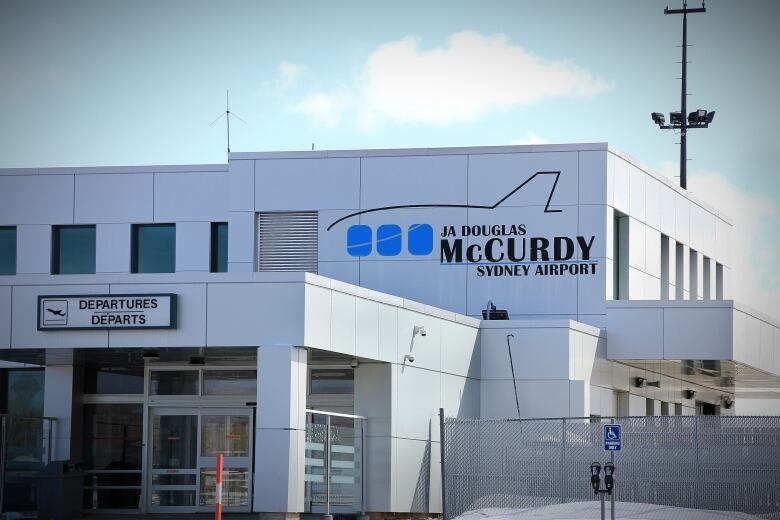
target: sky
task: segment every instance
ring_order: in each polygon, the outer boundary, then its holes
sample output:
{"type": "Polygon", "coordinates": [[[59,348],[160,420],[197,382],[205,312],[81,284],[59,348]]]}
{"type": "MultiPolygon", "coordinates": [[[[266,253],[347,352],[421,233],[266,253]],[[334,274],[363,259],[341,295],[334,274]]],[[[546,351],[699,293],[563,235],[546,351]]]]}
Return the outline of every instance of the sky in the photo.
{"type": "MultiPolygon", "coordinates": [[[[677,176],[680,136],[654,127],[649,113],[679,110],[681,17],[663,15],[667,1],[401,1],[238,1],[170,0],[157,2],[0,0],[0,167],[226,163],[225,124],[211,124],[225,109],[225,91],[230,90],[230,109],[246,123],[231,119],[231,150],[240,151],[382,148],[585,142],[608,142],[662,173],[677,176]]],[[[717,112],[709,129],[689,131],[689,190],[726,212],[734,219],[734,298],[780,319],[780,271],[774,265],[780,253],[780,177],[776,169],[780,130],[778,85],[780,81],[780,1],[707,1],[707,13],[689,16],[688,110],[703,108],[717,112]]]]}

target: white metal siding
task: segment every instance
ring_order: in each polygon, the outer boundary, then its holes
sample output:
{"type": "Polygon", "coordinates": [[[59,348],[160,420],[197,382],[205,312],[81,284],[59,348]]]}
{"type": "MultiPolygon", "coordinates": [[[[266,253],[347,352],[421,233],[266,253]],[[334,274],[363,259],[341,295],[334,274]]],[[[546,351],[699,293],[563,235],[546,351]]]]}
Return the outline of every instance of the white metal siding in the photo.
{"type": "Polygon", "coordinates": [[[257,266],[259,271],[298,271],[317,272],[318,250],[318,212],[261,212],[257,214],[257,266]]]}

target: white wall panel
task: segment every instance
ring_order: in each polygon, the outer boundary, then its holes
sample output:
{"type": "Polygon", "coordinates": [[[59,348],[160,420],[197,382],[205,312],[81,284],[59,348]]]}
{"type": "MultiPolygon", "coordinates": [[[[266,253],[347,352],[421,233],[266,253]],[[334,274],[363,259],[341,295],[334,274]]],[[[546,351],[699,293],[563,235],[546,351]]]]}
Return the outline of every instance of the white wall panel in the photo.
{"type": "Polygon", "coordinates": [[[360,282],[363,287],[414,300],[423,303],[461,313],[466,312],[464,296],[466,289],[466,266],[441,266],[438,260],[430,261],[409,260],[397,261],[389,260],[385,261],[372,261],[360,262],[360,282]]]}
{"type": "MultiPolygon", "coordinates": [[[[558,314],[576,315],[577,309],[576,291],[577,287],[577,276],[569,275],[560,276],[516,277],[509,278],[499,277],[477,276],[476,267],[470,266],[468,275],[469,315],[480,315],[489,300],[500,308],[511,309],[511,315],[525,315],[558,314]]],[[[538,266],[531,265],[531,273],[538,266]]]]}
{"type": "MultiPolygon", "coordinates": [[[[442,398],[441,407],[444,408],[446,417],[470,418],[479,418],[480,412],[480,381],[476,379],[461,377],[449,374],[441,373],[442,392],[442,398]]],[[[439,437],[438,428],[434,428],[434,439],[438,441],[439,437]]]]}
{"type": "Polygon", "coordinates": [[[480,378],[480,353],[478,329],[460,324],[442,320],[440,324],[441,334],[441,367],[442,372],[475,378],[480,378]]]}
{"type": "Polygon", "coordinates": [[[74,187],[74,179],[72,175],[26,175],[24,176],[0,176],[0,225],[37,224],[68,224],[73,223],[74,187]]]}
{"type": "Polygon", "coordinates": [[[106,348],[108,344],[108,334],[106,330],[95,331],[89,330],[85,331],[73,330],[66,333],[58,331],[37,331],[37,321],[38,295],[53,295],[72,294],[76,295],[93,294],[108,294],[110,288],[106,285],[69,285],[65,288],[61,285],[37,285],[33,286],[15,286],[13,291],[12,332],[12,347],[17,348],[39,348],[43,346],[47,348],[88,348],[93,347],[106,348]]]}
{"type": "Polygon", "coordinates": [[[732,310],[728,308],[666,308],[664,312],[664,352],[663,359],[732,359],[732,310]],[[706,358],[702,355],[705,349],[707,353],[706,358]]]}
{"type": "MultiPolygon", "coordinates": [[[[228,260],[229,264],[236,263],[254,263],[255,247],[255,213],[249,212],[231,212],[228,225],[228,231],[229,235],[228,244],[228,260]]],[[[229,265],[229,270],[233,270],[229,265]]]]}
{"type": "MultiPolygon", "coordinates": [[[[379,333],[379,359],[382,361],[395,363],[399,357],[399,340],[398,317],[398,308],[384,304],[379,304],[378,321],[379,333]]],[[[404,338],[404,350],[406,347],[406,338],[404,338]]]]}
{"type": "Polygon", "coordinates": [[[512,350],[512,354],[516,379],[569,379],[570,345],[570,329],[562,327],[547,327],[543,328],[484,329],[480,332],[481,342],[481,376],[482,380],[503,379],[511,380],[512,376],[507,345],[507,334],[514,334],[509,340],[512,350]]]}
{"type": "Polygon", "coordinates": [[[116,284],[111,286],[111,294],[164,293],[172,293],[178,295],[177,325],[175,329],[143,330],[113,330],[109,332],[109,347],[189,347],[206,345],[206,297],[207,293],[206,284],[134,284],[122,285],[116,284]]]}
{"type": "Polygon", "coordinates": [[[331,339],[331,329],[332,297],[333,293],[329,290],[322,287],[307,285],[305,289],[305,305],[306,313],[304,337],[304,345],[317,348],[326,349],[330,349],[331,339]]]}
{"type": "Polygon", "coordinates": [[[596,204],[603,205],[608,204],[607,197],[607,188],[608,151],[584,151],[579,153],[579,204],[596,204]]]}
{"type": "Polygon", "coordinates": [[[660,187],[661,201],[661,222],[660,231],[674,239],[678,239],[676,220],[676,194],[671,188],[664,186],[660,187]]]}
{"type": "Polygon", "coordinates": [[[255,170],[254,172],[255,161],[251,160],[231,160],[229,163],[229,174],[228,211],[254,211],[255,205],[255,170]]]}
{"type": "Polygon", "coordinates": [[[156,222],[195,221],[202,221],[219,222],[228,220],[229,174],[222,172],[178,172],[176,173],[155,173],[154,186],[154,216],[156,222]]]}
{"type": "Polygon", "coordinates": [[[662,197],[661,193],[662,185],[660,182],[648,175],[645,175],[646,179],[646,194],[645,223],[649,226],[657,230],[661,230],[661,219],[662,197]]]}
{"type": "MultiPolygon", "coordinates": [[[[588,241],[592,235],[595,237],[590,252],[590,257],[607,257],[611,258],[612,243],[612,234],[614,231],[614,225],[613,220],[614,211],[607,206],[600,206],[591,205],[587,206],[578,206],[579,214],[577,234],[584,237],[588,241]]],[[[577,258],[582,257],[578,253],[577,258]]]]}
{"type": "Polygon", "coordinates": [[[16,270],[17,274],[49,273],[51,269],[51,231],[52,227],[48,225],[21,225],[17,227],[17,257],[16,270]]]}
{"type": "Polygon", "coordinates": [[[415,365],[398,366],[398,400],[397,407],[394,411],[398,414],[397,426],[397,436],[412,439],[426,440],[431,438],[434,425],[438,430],[438,410],[441,400],[441,373],[419,368],[415,365]]]}
{"type": "Polygon", "coordinates": [[[646,180],[647,176],[643,171],[632,165],[629,170],[630,180],[629,192],[630,202],[630,211],[629,215],[642,222],[646,222],[646,180]]]}
{"type": "MultiPolygon", "coordinates": [[[[312,314],[308,312],[304,313],[304,289],[301,283],[272,283],[260,285],[238,284],[210,284],[207,314],[207,346],[304,345],[304,315],[308,326],[312,314]]],[[[306,302],[308,310],[308,296],[306,302]]]]}
{"type": "Polygon", "coordinates": [[[438,482],[438,478],[432,476],[440,469],[431,465],[433,458],[432,452],[440,449],[438,444],[419,440],[401,439],[394,439],[394,449],[396,453],[393,478],[395,493],[393,511],[407,511],[421,513],[435,512],[429,507],[432,496],[434,479],[438,482]]]}
{"type": "Polygon", "coordinates": [[[96,273],[129,273],[131,261],[131,224],[96,224],[96,273]]]}
{"type": "Polygon", "coordinates": [[[628,219],[629,225],[629,236],[628,240],[629,252],[629,266],[637,269],[643,271],[645,270],[646,251],[646,238],[645,234],[646,228],[645,224],[632,217],[628,219]]]}
{"type": "Polygon", "coordinates": [[[661,278],[661,234],[655,228],[646,227],[645,232],[645,272],[657,278],[661,278]]]}
{"type": "Polygon", "coordinates": [[[406,309],[398,309],[398,357],[396,363],[405,364],[404,356],[408,354],[414,355],[415,359],[413,363],[407,361],[405,365],[417,368],[423,368],[437,371],[441,371],[441,325],[440,320],[434,317],[406,309]],[[414,326],[423,326],[426,330],[425,336],[419,333],[414,335],[414,326]]]}
{"type": "Polygon", "coordinates": [[[150,173],[146,174],[141,173],[123,174],[114,173],[110,174],[82,174],[76,176],[75,185],[75,223],[142,223],[154,221],[153,182],[154,175],[150,173]]]}
{"type": "Polygon", "coordinates": [[[633,309],[611,308],[607,314],[607,357],[611,359],[663,359],[664,331],[663,309],[642,309],[641,313],[633,309]]]}
{"type": "Polygon", "coordinates": [[[359,274],[359,263],[351,261],[335,262],[328,262],[320,261],[318,264],[318,274],[330,278],[354,285],[360,285],[359,274]]]}
{"type": "MultiPolygon", "coordinates": [[[[561,172],[550,203],[551,209],[567,205],[574,205],[578,203],[578,152],[557,152],[553,153],[476,154],[469,155],[468,168],[468,204],[493,205],[538,172],[557,171],[561,172]]],[[[555,181],[554,175],[539,175],[505,201],[501,206],[545,206],[555,181]]]]}
{"type": "Polygon", "coordinates": [[[355,352],[356,356],[375,360],[379,358],[379,303],[361,298],[355,298],[355,339],[356,347],[355,352]]]}
{"type": "Polygon", "coordinates": [[[195,271],[200,272],[210,272],[211,234],[211,226],[209,222],[178,222],[176,225],[176,250],[175,255],[177,272],[195,271]]]}
{"type": "Polygon", "coordinates": [[[362,157],[361,174],[361,203],[363,209],[405,204],[431,204],[466,203],[466,183],[467,155],[440,155],[436,156],[362,157]]]}
{"type": "Polygon", "coordinates": [[[360,207],[360,158],[313,158],[311,159],[273,159],[259,160],[255,162],[255,210],[260,211],[279,211],[345,209],[360,207]]]}
{"type": "Polygon", "coordinates": [[[329,350],[349,355],[354,356],[356,352],[356,298],[333,290],[331,298],[331,309],[330,324],[331,335],[329,343],[329,350]]]}
{"type": "Polygon", "coordinates": [[[614,202],[613,207],[626,215],[630,214],[630,171],[631,165],[620,157],[615,157],[614,180],[614,202]]]}
{"type": "Polygon", "coordinates": [[[675,197],[675,236],[677,240],[687,245],[690,245],[690,201],[680,194],[676,192],[675,197]]]}

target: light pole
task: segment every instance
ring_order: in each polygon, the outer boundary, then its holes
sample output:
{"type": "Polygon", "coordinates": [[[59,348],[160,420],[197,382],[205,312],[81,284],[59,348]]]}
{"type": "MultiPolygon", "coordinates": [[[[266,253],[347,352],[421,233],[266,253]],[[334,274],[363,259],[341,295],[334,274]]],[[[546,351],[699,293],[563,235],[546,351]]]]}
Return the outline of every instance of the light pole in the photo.
{"type": "Polygon", "coordinates": [[[663,113],[652,112],[653,121],[662,129],[679,129],[681,138],[680,145],[680,185],[683,189],[687,189],[687,149],[686,142],[688,128],[707,128],[714,116],[714,111],[709,112],[701,109],[690,113],[686,119],[685,115],[687,111],[687,17],[688,13],[705,13],[706,9],[703,2],[701,8],[687,8],[687,2],[683,1],[683,9],[670,9],[666,7],[664,11],[664,15],[675,14],[683,14],[682,55],[681,100],[681,108],[679,112],[670,112],[670,125],[665,125],[665,119],[663,113]]]}

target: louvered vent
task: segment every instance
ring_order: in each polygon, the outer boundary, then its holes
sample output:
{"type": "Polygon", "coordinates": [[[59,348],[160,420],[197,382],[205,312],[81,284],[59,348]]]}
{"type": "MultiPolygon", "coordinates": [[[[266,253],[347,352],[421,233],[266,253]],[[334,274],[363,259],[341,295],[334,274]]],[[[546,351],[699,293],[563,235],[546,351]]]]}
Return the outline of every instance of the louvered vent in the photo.
{"type": "Polygon", "coordinates": [[[317,272],[318,249],[318,212],[262,212],[257,214],[257,232],[258,256],[257,265],[259,271],[298,271],[317,272]]]}

